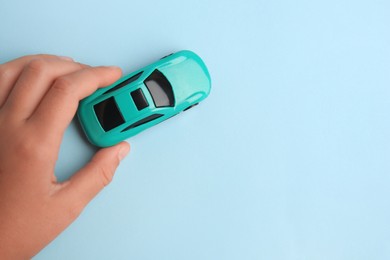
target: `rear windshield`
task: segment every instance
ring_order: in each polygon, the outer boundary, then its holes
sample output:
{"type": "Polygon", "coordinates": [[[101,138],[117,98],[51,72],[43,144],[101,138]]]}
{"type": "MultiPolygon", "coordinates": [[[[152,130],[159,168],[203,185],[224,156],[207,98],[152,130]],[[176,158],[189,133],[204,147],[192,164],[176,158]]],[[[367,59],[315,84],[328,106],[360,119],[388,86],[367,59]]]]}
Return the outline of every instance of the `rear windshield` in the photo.
{"type": "Polygon", "coordinates": [[[117,104],[114,98],[112,97],[111,97],[95,105],[94,106],[94,110],[98,119],[98,120],[102,127],[106,132],[124,123],[125,122],[123,117],[121,113],[118,108],[117,104]]]}
{"type": "Polygon", "coordinates": [[[159,71],[158,70],[154,70],[153,72],[144,82],[152,97],[154,103],[156,107],[173,107],[174,105],[174,96],[172,87],[170,83],[166,77],[159,71]]]}

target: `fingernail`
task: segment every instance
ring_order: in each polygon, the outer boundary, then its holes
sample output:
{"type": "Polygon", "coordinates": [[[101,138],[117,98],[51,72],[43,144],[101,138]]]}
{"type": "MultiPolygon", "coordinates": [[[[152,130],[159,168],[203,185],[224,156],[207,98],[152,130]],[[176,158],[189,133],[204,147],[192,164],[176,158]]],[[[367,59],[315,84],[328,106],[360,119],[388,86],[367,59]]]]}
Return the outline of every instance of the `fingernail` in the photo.
{"type": "Polygon", "coordinates": [[[119,151],[118,154],[119,160],[123,160],[129,152],[129,148],[128,146],[124,146],[126,147],[122,147],[119,151]]]}
{"type": "Polygon", "coordinates": [[[59,56],[59,58],[67,61],[72,61],[74,60],[70,57],[66,56],[59,56]]]}

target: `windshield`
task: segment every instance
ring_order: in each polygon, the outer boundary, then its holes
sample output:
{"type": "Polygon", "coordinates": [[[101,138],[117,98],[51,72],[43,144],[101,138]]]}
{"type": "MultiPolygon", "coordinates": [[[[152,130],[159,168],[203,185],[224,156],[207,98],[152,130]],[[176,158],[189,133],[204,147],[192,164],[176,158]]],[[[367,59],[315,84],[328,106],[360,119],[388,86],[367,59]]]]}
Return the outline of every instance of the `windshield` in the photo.
{"type": "Polygon", "coordinates": [[[173,107],[174,105],[174,96],[171,84],[170,83],[166,77],[159,71],[158,70],[154,70],[153,72],[144,82],[152,97],[154,103],[156,107],[173,107]]]}

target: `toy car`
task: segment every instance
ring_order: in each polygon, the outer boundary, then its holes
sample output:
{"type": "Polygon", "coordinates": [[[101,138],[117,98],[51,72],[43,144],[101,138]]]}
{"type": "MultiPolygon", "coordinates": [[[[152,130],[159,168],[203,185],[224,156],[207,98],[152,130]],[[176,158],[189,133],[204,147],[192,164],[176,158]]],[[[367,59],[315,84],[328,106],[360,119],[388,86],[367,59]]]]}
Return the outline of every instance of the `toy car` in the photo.
{"type": "Polygon", "coordinates": [[[208,96],[211,86],[210,75],[204,63],[199,56],[190,51],[181,51],[169,55],[152,64],[130,74],[122,78],[115,83],[107,87],[99,89],[94,93],[81,101],[78,110],[78,116],[83,129],[91,143],[101,147],[111,146],[161,122],[196,105],[208,96]]]}

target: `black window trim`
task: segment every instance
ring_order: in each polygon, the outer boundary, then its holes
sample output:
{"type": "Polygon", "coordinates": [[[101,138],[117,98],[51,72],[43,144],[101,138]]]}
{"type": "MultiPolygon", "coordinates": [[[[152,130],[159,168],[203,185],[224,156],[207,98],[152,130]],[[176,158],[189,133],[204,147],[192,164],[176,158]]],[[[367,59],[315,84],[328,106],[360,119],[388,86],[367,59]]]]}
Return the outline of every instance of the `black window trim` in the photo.
{"type": "Polygon", "coordinates": [[[165,115],[163,114],[152,114],[138,121],[123,129],[121,132],[124,132],[140,126],[148,123],[158,119],[159,118],[160,118],[165,115]]]}
{"type": "Polygon", "coordinates": [[[143,73],[143,71],[140,71],[140,72],[134,75],[120,83],[119,83],[115,86],[103,93],[103,95],[117,90],[124,87],[140,78],[143,73]]]}

